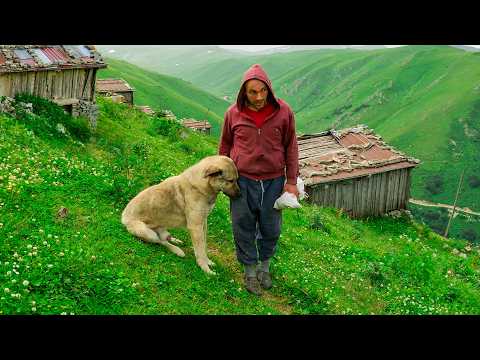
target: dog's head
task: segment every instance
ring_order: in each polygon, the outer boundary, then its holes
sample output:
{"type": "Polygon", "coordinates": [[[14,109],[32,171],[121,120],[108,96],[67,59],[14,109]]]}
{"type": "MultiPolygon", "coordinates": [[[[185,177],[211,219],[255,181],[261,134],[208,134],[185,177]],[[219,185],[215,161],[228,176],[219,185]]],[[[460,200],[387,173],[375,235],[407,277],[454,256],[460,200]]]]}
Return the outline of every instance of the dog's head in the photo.
{"type": "Polygon", "coordinates": [[[211,187],[217,192],[221,191],[231,198],[235,198],[241,195],[240,190],[237,182],[238,178],[238,172],[233,160],[225,156],[213,156],[208,158],[208,162],[205,167],[204,176],[208,181],[211,187]]]}

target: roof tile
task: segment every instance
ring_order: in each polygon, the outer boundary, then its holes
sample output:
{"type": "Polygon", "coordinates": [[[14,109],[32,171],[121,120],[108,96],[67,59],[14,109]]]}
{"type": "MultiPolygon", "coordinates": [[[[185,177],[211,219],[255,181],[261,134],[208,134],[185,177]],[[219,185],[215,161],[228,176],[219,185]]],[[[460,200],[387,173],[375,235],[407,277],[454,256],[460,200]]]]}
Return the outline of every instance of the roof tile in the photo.
{"type": "Polygon", "coordinates": [[[352,128],[344,129],[340,131],[331,130],[318,134],[298,136],[300,176],[304,180],[306,185],[312,185],[364,176],[397,169],[417,166],[420,161],[410,157],[396,150],[384,142],[381,137],[376,135],[365,124],[352,128]]]}

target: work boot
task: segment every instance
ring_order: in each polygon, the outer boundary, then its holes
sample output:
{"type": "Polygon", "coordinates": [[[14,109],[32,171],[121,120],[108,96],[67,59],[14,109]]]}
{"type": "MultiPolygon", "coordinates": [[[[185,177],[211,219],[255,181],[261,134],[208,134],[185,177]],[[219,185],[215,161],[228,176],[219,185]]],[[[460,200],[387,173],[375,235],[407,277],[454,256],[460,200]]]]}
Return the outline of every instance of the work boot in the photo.
{"type": "Polygon", "coordinates": [[[270,289],[272,286],[272,281],[271,274],[268,272],[263,271],[261,270],[257,270],[257,278],[260,283],[261,287],[266,290],[270,289]]]}
{"type": "Polygon", "coordinates": [[[245,276],[245,286],[247,290],[248,291],[256,295],[260,296],[262,293],[259,281],[258,280],[256,277],[251,277],[245,276]]]}

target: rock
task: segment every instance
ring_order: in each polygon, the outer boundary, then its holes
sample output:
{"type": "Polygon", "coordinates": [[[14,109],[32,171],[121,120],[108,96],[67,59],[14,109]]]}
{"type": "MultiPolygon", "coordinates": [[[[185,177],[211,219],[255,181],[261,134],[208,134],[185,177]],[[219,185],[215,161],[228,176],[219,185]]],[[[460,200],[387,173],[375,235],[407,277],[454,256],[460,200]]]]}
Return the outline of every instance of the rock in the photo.
{"type": "Polygon", "coordinates": [[[64,135],[65,135],[67,131],[66,130],[64,126],[62,124],[58,123],[57,122],[56,130],[60,133],[64,135]]]}
{"type": "Polygon", "coordinates": [[[68,209],[65,207],[61,207],[57,212],[57,217],[60,218],[64,218],[68,216],[68,209]]]}

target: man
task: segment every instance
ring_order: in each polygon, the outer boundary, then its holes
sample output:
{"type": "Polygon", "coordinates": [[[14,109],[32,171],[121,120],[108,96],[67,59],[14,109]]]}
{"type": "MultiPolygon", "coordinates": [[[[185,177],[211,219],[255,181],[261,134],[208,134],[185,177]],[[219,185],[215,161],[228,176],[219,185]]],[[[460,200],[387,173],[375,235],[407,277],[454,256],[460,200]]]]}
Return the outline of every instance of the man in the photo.
{"type": "Polygon", "coordinates": [[[218,154],[230,157],[237,167],[240,176],[238,181],[241,192],[241,197],[229,200],[232,220],[232,227],[238,261],[244,265],[245,273],[245,286],[248,291],[261,296],[261,288],[268,289],[273,285],[269,269],[270,260],[275,252],[277,242],[281,232],[282,212],[273,208],[275,201],[285,191],[298,195],[296,183],[299,172],[298,157],[298,147],[296,138],[294,114],[287,103],[275,97],[270,80],[261,66],[256,63],[245,72],[236,102],[226,111],[218,154]]]}

